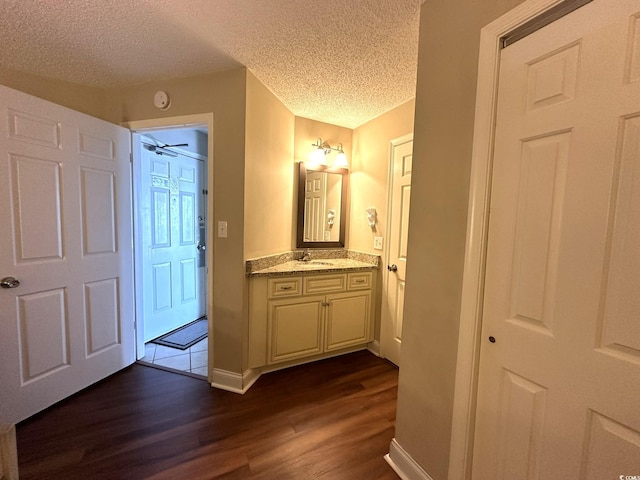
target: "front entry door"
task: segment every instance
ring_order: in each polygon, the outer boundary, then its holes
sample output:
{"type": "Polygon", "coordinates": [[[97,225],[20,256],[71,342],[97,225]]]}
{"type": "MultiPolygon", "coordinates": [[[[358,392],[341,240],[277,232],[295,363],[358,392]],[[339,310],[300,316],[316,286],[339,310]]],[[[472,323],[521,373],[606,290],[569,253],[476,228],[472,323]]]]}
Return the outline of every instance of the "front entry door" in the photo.
{"type": "Polygon", "coordinates": [[[128,130],[5,87],[0,87],[0,278],[4,278],[0,292],[0,423],[16,423],[119,370],[135,361],[131,214],[130,135],[128,130]]]}
{"type": "MultiPolygon", "coordinates": [[[[204,161],[179,154],[168,153],[160,154],[141,147],[141,185],[139,195],[139,214],[142,243],[144,342],[148,341],[204,316],[206,311],[205,294],[206,269],[205,264],[205,205],[203,189],[204,161]]],[[[142,138],[142,142],[153,146],[154,140],[142,138]]]]}
{"type": "Polygon", "coordinates": [[[382,323],[381,350],[384,357],[399,366],[402,334],[405,285],[407,257],[408,232],[412,165],[413,139],[407,139],[394,142],[391,155],[392,173],[390,195],[390,227],[388,237],[388,261],[387,270],[383,273],[387,276],[384,295],[382,323]]]}
{"type": "Polygon", "coordinates": [[[596,0],[503,50],[501,59],[484,300],[473,475],[477,479],[616,479],[640,474],[640,0],[596,0]]]}

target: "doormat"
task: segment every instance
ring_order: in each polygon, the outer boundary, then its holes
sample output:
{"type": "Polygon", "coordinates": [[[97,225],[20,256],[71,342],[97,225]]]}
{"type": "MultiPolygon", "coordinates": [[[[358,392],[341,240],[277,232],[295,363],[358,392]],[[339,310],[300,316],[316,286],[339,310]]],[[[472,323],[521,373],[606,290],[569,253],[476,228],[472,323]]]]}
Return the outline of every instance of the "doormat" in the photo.
{"type": "Polygon", "coordinates": [[[152,343],[178,349],[185,350],[207,337],[208,331],[208,324],[207,319],[203,317],[168,333],[150,341],[152,343]]]}

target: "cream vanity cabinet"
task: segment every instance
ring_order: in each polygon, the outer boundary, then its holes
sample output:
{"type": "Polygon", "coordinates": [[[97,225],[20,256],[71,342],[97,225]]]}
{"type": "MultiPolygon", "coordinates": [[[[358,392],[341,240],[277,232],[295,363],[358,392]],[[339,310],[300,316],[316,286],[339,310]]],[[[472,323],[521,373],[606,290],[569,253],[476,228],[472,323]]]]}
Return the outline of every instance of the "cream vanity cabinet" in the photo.
{"type": "Polygon", "coordinates": [[[260,277],[251,279],[250,328],[250,350],[249,357],[250,367],[254,368],[364,346],[373,339],[372,310],[373,273],[360,271],[352,273],[311,274],[277,277],[260,277]]]}

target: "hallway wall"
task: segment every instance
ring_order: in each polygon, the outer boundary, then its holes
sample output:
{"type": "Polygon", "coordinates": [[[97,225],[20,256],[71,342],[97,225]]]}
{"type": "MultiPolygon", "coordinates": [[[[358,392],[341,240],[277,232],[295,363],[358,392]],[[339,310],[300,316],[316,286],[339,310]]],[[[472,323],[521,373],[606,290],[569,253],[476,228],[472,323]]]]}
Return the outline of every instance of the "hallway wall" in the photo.
{"type": "Polygon", "coordinates": [[[484,0],[480,3],[461,0],[429,0],[422,5],[421,14],[416,103],[412,184],[407,277],[396,433],[396,440],[434,480],[446,480],[448,471],[461,297],[474,118],[480,29],[524,0],[484,0]]]}

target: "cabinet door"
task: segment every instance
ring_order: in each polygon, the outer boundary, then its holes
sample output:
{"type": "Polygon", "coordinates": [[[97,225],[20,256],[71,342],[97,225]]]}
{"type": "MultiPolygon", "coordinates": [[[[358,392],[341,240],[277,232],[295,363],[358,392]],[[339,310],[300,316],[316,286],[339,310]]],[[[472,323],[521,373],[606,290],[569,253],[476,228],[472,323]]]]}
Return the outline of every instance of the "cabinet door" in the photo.
{"type": "Polygon", "coordinates": [[[327,319],[325,350],[329,351],[369,342],[370,338],[370,310],[371,296],[370,291],[354,293],[338,294],[328,296],[327,319]]]}
{"type": "Polygon", "coordinates": [[[323,349],[323,309],[324,297],[317,297],[299,298],[287,300],[275,300],[269,302],[268,320],[269,338],[269,363],[273,363],[321,353],[323,349]]]}

